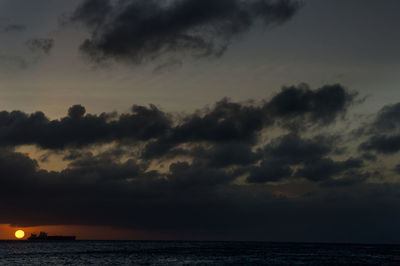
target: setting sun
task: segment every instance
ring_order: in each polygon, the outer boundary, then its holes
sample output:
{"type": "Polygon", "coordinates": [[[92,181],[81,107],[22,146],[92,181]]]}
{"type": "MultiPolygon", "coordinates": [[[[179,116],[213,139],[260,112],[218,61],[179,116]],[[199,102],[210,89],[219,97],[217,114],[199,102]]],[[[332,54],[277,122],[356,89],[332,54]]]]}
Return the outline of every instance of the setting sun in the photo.
{"type": "Polygon", "coordinates": [[[22,230],[17,230],[15,233],[15,237],[19,239],[21,239],[25,236],[25,232],[22,230]]]}

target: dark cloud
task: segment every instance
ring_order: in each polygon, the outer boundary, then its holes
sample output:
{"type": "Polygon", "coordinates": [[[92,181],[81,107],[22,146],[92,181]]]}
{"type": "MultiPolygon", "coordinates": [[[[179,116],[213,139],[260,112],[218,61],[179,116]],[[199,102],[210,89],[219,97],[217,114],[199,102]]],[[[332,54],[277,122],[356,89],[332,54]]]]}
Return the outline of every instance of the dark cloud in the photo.
{"type": "MultiPolygon", "coordinates": [[[[35,145],[41,148],[56,151],[68,150],[71,154],[63,154],[65,160],[70,160],[81,156],[80,149],[93,145],[100,145],[108,143],[128,147],[135,143],[138,148],[136,152],[143,160],[148,161],[155,159],[172,159],[180,156],[192,158],[196,164],[214,168],[239,167],[249,167],[262,159],[269,161],[273,158],[276,163],[280,163],[288,167],[294,165],[320,159],[341,148],[338,146],[332,147],[336,137],[328,136],[318,136],[311,139],[303,139],[295,132],[273,140],[263,149],[259,148],[261,135],[275,126],[282,125],[284,116],[270,111],[271,106],[278,107],[276,99],[286,92],[286,88],[270,101],[265,101],[257,104],[251,103],[234,103],[227,99],[220,100],[212,107],[186,115],[178,119],[170,114],[163,112],[153,105],[146,107],[136,105],[132,107],[132,112],[121,114],[114,113],[88,114],[83,106],[79,105],[72,106],[68,111],[68,115],[56,120],[51,120],[41,112],[29,114],[20,111],[6,112],[0,112],[0,145],[9,147],[25,145],[35,145]]],[[[297,117],[292,112],[290,120],[307,123],[315,123],[320,127],[319,120],[314,120],[314,111],[319,113],[320,109],[308,110],[307,116],[301,111],[297,117]]],[[[315,91],[309,90],[310,95],[317,94],[324,88],[315,91]]],[[[333,113],[344,113],[346,104],[341,111],[335,109],[333,113]]],[[[261,172],[259,170],[252,170],[253,174],[261,172]]],[[[270,162],[265,162],[264,167],[269,166],[270,162]]],[[[328,116],[334,121],[332,114],[328,116]]],[[[296,105],[296,100],[290,101],[296,105]]],[[[344,94],[349,95],[344,89],[344,94]]],[[[257,183],[261,180],[258,176],[257,183]]]]}
{"type": "Polygon", "coordinates": [[[39,169],[37,162],[24,155],[3,148],[0,152],[0,207],[2,211],[0,223],[10,223],[21,226],[62,224],[105,225],[121,228],[129,228],[139,231],[158,233],[168,238],[205,239],[329,241],[389,241],[397,239],[400,234],[398,227],[400,216],[395,211],[400,205],[400,196],[398,192],[398,185],[359,184],[354,187],[344,186],[326,186],[323,191],[310,195],[293,198],[277,197],[268,191],[275,188],[255,185],[232,185],[232,178],[225,172],[210,168],[206,168],[183,162],[172,164],[167,175],[148,170],[134,160],[116,161],[105,155],[87,154],[64,170],[59,172],[51,172],[39,169]],[[381,227],[379,236],[368,234],[371,227],[381,227]]]}
{"type": "Polygon", "coordinates": [[[225,167],[235,165],[243,166],[252,164],[258,161],[261,157],[261,153],[252,151],[252,144],[245,142],[236,142],[227,142],[215,144],[210,148],[206,148],[200,147],[196,149],[192,149],[187,155],[191,156],[200,162],[210,167],[222,168],[225,167]]]}
{"type": "Polygon", "coordinates": [[[84,24],[90,31],[91,35],[81,46],[81,50],[96,62],[111,58],[120,61],[127,61],[137,63],[152,60],[166,54],[183,54],[188,53],[196,57],[209,56],[220,56],[227,48],[231,39],[237,35],[247,32],[257,21],[262,21],[266,26],[287,22],[297,11],[301,5],[297,0],[251,0],[247,1],[231,0],[216,1],[212,0],[177,0],[167,1],[145,0],[118,1],[102,0],[85,0],[74,12],[71,17],[72,21],[84,24]]]}
{"type": "Polygon", "coordinates": [[[380,110],[377,116],[377,117],[371,126],[371,130],[373,130],[382,132],[391,132],[397,129],[399,129],[400,123],[400,103],[396,103],[398,104],[390,105],[386,106],[380,110]]]}
{"type": "Polygon", "coordinates": [[[204,115],[198,114],[191,115],[184,119],[183,123],[174,128],[173,138],[180,142],[193,141],[220,141],[243,140],[252,140],[257,132],[270,123],[270,121],[264,112],[261,106],[249,106],[238,103],[233,103],[226,99],[216,103],[216,104],[212,110],[207,111],[204,115]]]}
{"type": "Polygon", "coordinates": [[[70,108],[69,108],[68,112],[68,116],[72,119],[79,119],[83,118],[83,117],[86,112],[86,108],[80,105],[75,105],[70,108]]]}
{"type": "Polygon", "coordinates": [[[395,172],[399,174],[400,174],[400,164],[396,165],[396,167],[394,169],[395,172]]]}
{"type": "Polygon", "coordinates": [[[348,170],[344,176],[344,177],[339,178],[335,179],[329,178],[331,179],[327,179],[321,183],[322,186],[327,187],[338,187],[353,186],[364,182],[371,176],[368,172],[366,173],[362,172],[356,168],[358,168],[356,165],[355,169],[348,170]]]}
{"type": "Polygon", "coordinates": [[[245,141],[250,142],[254,141],[262,130],[273,125],[280,125],[285,128],[296,129],[306,126],[324,126],[329,124],[335,122],[337,117],[344,115],[348,107],[352,104],[357,94],[348,92],[343,86],[339,85],[325,86],[316,90],[312,90],[305,84],[298,87],[285,88],[270,100],[265,102],[261,105],[248,105],[230,102],[227,98],[219,102],[212,108],[201,113],[186,117],[182,123],[172,129],[166,136],[148,144],[147,148],[144,153],[145,158],[159,157],[164,155],[172,148],[182,143],[207,141],[212,142],[237,141],[241,142],[245,141]]]}
{"type": "Polygon", "coordinates": [[[132,160],[128,160],[123,163],[119,163],[116,157],[109,154],[102,154],[99,156],[95,156],[91,153],[87,153],[70,163],[68,169],[63,171],[62,174],[68,176],[75,176],[79,177],[83,180],[92,178],[96,178],[98,180],[102,180],[105,182],[112,182],[127,181],[136,178],[141,175],[143,175],[143,166],[139,165],[136,161],[132,160]]]}
{"type": "Polygon", "coordinates": [[[202,194],[204,189],[210,189],[218,185],[223,184],[227,184],[235,178],[224,171],[211,168],[204,167],[200,165],[190,165],[186,162],[180,162],[178,163],[171,164],[170,169],[170,173],[167,177],[169,183],[178,189],[187,190],[200,190],[202,194]]]}
{"type": "Polygon", "coordinates": [[[318,124],[325,125],[333,122],[339,115],[344,114],[350,104],[352,104],[357,94],[348,92],[344,87],[338,84],[325,86],[316,90],[311,90],[305,83],[297,87],[289,87],[285,88],[270,101],[266,108],[274,116],[284,119],[282,123],[289,128],[297,128],[300,126],[304,126],[304,122],[308,121],[314,124],[318,124]],[[299,122],[299,117],[305,118],[299,122]]]}
{"type": "Polygon", "coordinates": [[[72,20],[81,21],[85,24],[90,27],[94,27],[100,25],[104,23],[106,18],[109,14],[113,8],[112,3],[108,0],[87,0],[82,3],[75,12],[71,18],[72,20]]]}
{"type": "Polygon", "coordinates": [[[379,136],[374,136],[372,137],[367,141],[363,143],[359,146],[360,149],[364,151],[376,151],[376,152],[389,154],[398,152],[400,149],[400,135],[391,136],[381,135],[377,135],[379,136]]]}
{"type": "Polygon", "coordinates": [[[357,134],[360,136],[368,136],[368,140],[362,142],[359,146],[359,150],[364,151],[374,151],[379,153],[388,154],[392,154],[400,151],[400,103],[396,103],[398,104],[389,105],[382,108],[378,113],[374,121],[369,124],[363,126],[358,130],[357,134]]]}
{"type": "MultiPolygon", "coordinates": [[[[109,143],[115,141],[121,143],[125,141],[146,141],[151,140],[143,151],[143,158],[151,158],[162,157],[172,150],[178,151],[179,145],[184,144],[193,144],[205,142],[215,146],[210,148],[213,153],[223,155],[235,151],[242,156],[232,155],[230,159],[224,155],[226,163],[220,161],[221,165],[229,165],[229,161],[241,164],[251,163],[257,156],[253,154],[252,147],[257,141],[262,131],[274,125],[280,125],[286,116],[271,110],[271,105],[283,112],[286,107],[285,102],[283,107],[279,108],[279,103],[276,99],[287,93],[285,88],[281,93],[275,96],[271,101],[258,104],[235,103],[227,99],[223,99],[210,108],[187,115],[180,119],[176,119],[170,114],[162,112],[155,106],[144,107],[135,105],[132,109],[132,113],[121,114],[111,113],[103,113],[99,115],[87,114],[85,108],[79,105],[72,106],[69,110],[67,116],[56,120],[51,120],[41,112],[27,114],[20,111],[9,112],[5,111],[0,112],[0,145],[11,146],[30,144],[36,145],[46,149],[59,149],[88,146],[86,145],[109,143]],[[248,157],[247,161],[244,157],[248,157]]],[[[319,124],[321,119],[326,123],[334,120],[335,115],[345,112],[347,104],[343,104],[328,112],[317,108],[299,112],[297,116],[295,112],[291,112],[290,119],[305,123],[314,123],[319,124]]],[[[317,95],[329,88],[325,87],[314,91],[309,89],[306,94],[317,95]]],[[[311,149],[316,148],[314,144],[299,144],[298,149],[311,149]]],[[[351,96],[341,87],[335,85],[334,90],[343,90],[344,95],[351,96]]],[[[303,101],[297,98],[290,100],[292,104],[297,105],[296,100],[303,101]]],[[[314,105],[319,105],[318,101],[321,97],[313,100],[314,105]]],[[[292,90],[304,91],[302,89],[292,88],[292,90]]],[[[213,163],[217,164],[219,160],[215,159],[213,163]]],[[[295,144],[289,142],[289,146],[295,144]]],[[[290,142],[290,137],[286,140],[290,142]]]]}
{"type": "Polygon", "coordinates": [[[293,171],[291,166],[306,162],[318,160],[328,154],[332,148],[331,140],[325,139],[322,137],[316,137],[316,139],[303,139],[296,134],[289,134],[272,140],[269,144],[264,147],[263,153],[264,159],[259,166],[256,166],[251,169],[247,182],[252,183],[261,183],[279,181],[283,179],[292,177],[293,171]]]}
{"type": "MultiPolygon", "coordinates": [[[[68,168],[59,172],[49,172],[38,168],[37,162],[22,154],[3,149],[0,153],[1,189],[1,207],[5,207],[4,212],[12,211],[9,206],[20,206],[29,199],[30,207],[23,207],[21,214],[11,214],[7,217],[25,217],[21,224],[50,224],[62,221],[68,224],[75,223],[106,224],[125,227],[152,228],[164,228],[174,229],[179,224],[173,224],[179,219],[185,219],[186,215],[184,211],[194,207],[201,213],[206,209],[207,202],[203,202],[204,198],[213,201],[219,199],[213,199],[219,186],[227,185],[233,177],[222,171],[210,168],[200,167],[183,162],[171,164],[169,174],[161,174],[155,171],[146,171],[146,167],[131,159],[122,162],[107,154],[94,155],[90,153],[81,156],[70,164],[68,168]],[[153,219],[170,211],[175,216],[161,224],[153,219]],[[31,206],[41,206],[33,210],[31,206]],[[20,189],[21,182],[25,185],[20,189]],[[12,203],[7,200],[13,198],[12,203]],[[140,219],[136,216],[140,212],[140,219]]],[[[6,222],[0,217],[1,222],[6,222]]],[[[180,224],[185,224],[184,220],[180,224]]],[[[191,227],[195,225],[185,225],[191,227]]]]}
{"type": "Polygon", "coordinates": [[[284,164],[278,160],[269,160],[267,161],[262,161],[261,165],[251,169],[249,177],[247,178],[247,182],[252,183],[260,183],[280,181],[281,179],[288,178],[292,177],[293,170],[286,164],[284,164]]]}
{"type": "Polygon", "coordinates": [[[49,120],[42,112],[38,112],[31,114],[27,114],[19,111],[7,112],[6,111],[0,112],[0,144],[3,146],[8,146],[30,144],[35,144],[43,148],[52,149],[62,149],[68,147],[76,147],[111,142],[115,140],[122,141],[125,139],[130,140],[147,140],[164,134],[165,130],[169,128],[171,122],[167,116],[154,106],[146,107],[133,105],[131,114],[122,114],[115,120],[115,114],[109,113],[104,113],[97,115],[85,114],[85,108],[79,105],[75,105],[69,109],[67,116],[58,120],[49,120]]]}
{"type": "MultiPolygon", "coordinates": [[[[363,167],[363,161],[359,159],[349,159],[345,161],[334,161],[328,157],[337,147],[337,138],[326,136],[317,136],[311,139],[305,139],[296,134],[292,133],[272,140],[269,144],[265,146],[263,152],[264,158],[260,165],[251,167],[247,181],[250,183],[258,183],[273,182],[291,178],[304,178],[310,181],[315,182],[327,181],[334,182],[333,178],[349,170],[359,169],[363,167]]],[[[350,179],[346,178],[342,182],[346,182],[350,185],[350,179]]]]}
{"type": "Polygon", "coordinates": [[[372,161],[376,161],[377,160],[377,156],[373,154],[369,153],[364,153],[363,155],[362,153],[362,158],[366,160],[372,161]]]}
{"type": "Polygon", "coordinates": [[[157,157],[165,155],[171,148],[182,143],[200,142],[204,141],[213,142],[252,141],[255,139],[258,132],[271,123],[270,119],[264,111],[262,106],[257,106],[234,103],[226,99],[217,102],[213,108],[202,113],[197,113],[188,116],[183,119],[182,123],[171,129],[167,135],[153,142],[148,144],[143,156],[147,158],[157,157]]]}
{"type": "Polygon", "coordinates": [[[321,158],[333,151],[335,142],[335,138],[326,136],[317,136],[311,139],[302,139],[299,135],[295,134],[290,134],[278,138],[273,140],[264,148],[265,152],[265,156],[268,158],[278,159],[282,162],[289,164],[298,164],[303,163],[312,162],[321,158]]]}
{"type": "Polygon", "coordinates": [[[302,177],[314,182],[325,181],[329,181],[333,177],[338,175],[348,170],[359,169],[363,167],[363,161],[359,159],[349,159],[345,161],[341,161],[337,162],[327,158],[326,158],[311,162],[305,164],[304,168],[298,170],[295,174],[296,177],[302,177]]]}
{"type": "Polygon", "coordinates": [[[26,42],[27,47],[33,52],[39,52],[43,53],[47,55],[50,53],[54,46],[55,41],[52,39],[40,38],[42,39],[34,38],[36,39],[31,39],[26,42]]]}

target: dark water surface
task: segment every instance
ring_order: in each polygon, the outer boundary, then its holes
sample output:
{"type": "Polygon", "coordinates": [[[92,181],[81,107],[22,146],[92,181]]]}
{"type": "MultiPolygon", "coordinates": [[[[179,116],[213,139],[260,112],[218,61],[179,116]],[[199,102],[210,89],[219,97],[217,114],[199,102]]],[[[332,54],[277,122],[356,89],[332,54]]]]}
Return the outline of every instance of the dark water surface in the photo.
{"type": "Polygon", "coordinates": [[[13,241],[0,241],[0,265],[129,265],[283,265],[324,265],[328,264],[341,265],[400,265],[400,245],[363,245],[329,244],[274,243],[258,242],[170,242],[114,241],[84,241],[62,242],[37,242],[13,241]]]}

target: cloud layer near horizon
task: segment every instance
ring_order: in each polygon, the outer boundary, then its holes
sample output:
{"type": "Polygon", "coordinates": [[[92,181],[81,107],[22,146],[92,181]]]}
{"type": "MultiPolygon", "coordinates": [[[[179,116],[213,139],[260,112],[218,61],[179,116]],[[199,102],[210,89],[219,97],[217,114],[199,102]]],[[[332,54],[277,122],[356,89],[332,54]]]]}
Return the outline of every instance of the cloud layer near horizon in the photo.
{"type": "Polygon", "coordinates": [[[395,138],[399,133],[398,104],[383,107],[374,119],[365,124],[357,124],[357,131],[343,130],[339,125],[348,123],[347,110],[357,102],[357,95],[338,84],[313,89],[304,84],[284,88],[270,99],[255,103],[237,103],[224,98],[212,107],[178,117],[153,106],[133,106],[131,113],[121,114],[114,113],[86,114],[84,106],[71,106],[66,117],[55,120],[48,119],[42,112],[27,114],[20,111],[0,112],[0,188],[0,207],[2,211],[0,222],[25,226],[58,224],[105,225],[163,234],[173,238],[344,241],[394,241],[400,232],[397,228],[400,217],[395,210],[399,207],[398,184],[393,178],[398,175],[398,161],[393,157],[389,160],[381,154],[395,154],[396,149],[386,152],[372,140],[379,138],[395,138]],[[39,159],[16,151],[24,145],[34,145],[49,154],[61,154],[68,165],[62,171],[51,171],[41,168],[39,159]],[[371,226],[382,227],[378,235],[366,235],[371,226]]]}

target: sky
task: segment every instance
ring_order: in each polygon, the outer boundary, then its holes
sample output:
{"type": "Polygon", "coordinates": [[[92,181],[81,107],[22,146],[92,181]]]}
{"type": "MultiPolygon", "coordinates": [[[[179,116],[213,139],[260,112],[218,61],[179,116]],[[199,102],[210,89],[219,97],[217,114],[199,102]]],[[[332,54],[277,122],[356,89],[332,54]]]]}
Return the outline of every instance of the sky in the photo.
{"type": "Polygon", "coordinates": [[[400,243],[400,160],[400,94],[398,90],[400,61],[399,0],[68,0],[0,0],[0,239],[12,239],[14,231],[22,228],[27,234],[42,231],[52,234],[71,234],[83,239],[239,240],[380,243],[400,243]]]}

